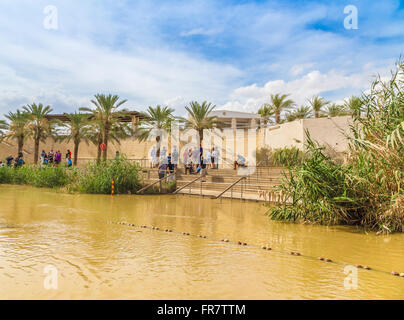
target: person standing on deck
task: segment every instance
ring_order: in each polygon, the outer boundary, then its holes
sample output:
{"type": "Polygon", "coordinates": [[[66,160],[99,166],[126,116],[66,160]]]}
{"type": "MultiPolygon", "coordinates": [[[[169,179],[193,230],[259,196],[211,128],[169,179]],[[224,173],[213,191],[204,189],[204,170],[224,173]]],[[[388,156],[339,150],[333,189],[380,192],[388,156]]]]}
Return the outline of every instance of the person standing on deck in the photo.
{"type": "Polygon", "coordinates": [[[179,159],[179,154],[176,146],[175,145],[172,153],[172,160],[174,168],[175,169],[177,169],[177,167],[179,159]]]}
{"type": "Polygon", "coordinates": [[[158,169],[158,173],[159,179],[161,179],[165,177],[167,169],[167,164],[166,164],[163,162],[162,161],[158,169]]]}
{"type": "Polygon", "coordinates": [[[202,163],[203,151],[202,143],[201,145],[200,143],[199,150],[199,159],[200,163],[202,163]]]}
{"type": "Polygon", "coordinates": [[[151,151],[151,168],[154,168],[156,164],[156,149],[154,145],[151,151]]]}

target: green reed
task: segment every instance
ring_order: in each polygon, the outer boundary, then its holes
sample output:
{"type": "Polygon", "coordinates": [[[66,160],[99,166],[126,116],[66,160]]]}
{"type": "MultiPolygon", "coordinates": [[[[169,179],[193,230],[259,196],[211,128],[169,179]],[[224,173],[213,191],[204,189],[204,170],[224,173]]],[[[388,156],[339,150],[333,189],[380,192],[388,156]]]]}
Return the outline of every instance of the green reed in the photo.
{"type": "Polygon", "coordinates": [[[277,206],[271,207],[267,213],[271,219],[326,224],[337,224],[358,225],[381,232],[404,232],[404,193],[402,188],[404,180],[404,81],[404,64],[400,61],[389,82],[385,82],[378,78],[372,85],[370,92],[362,97],[363,104],[353,114],[353,123],[347,136],[349,140],[349,150],[344,164],[337,163],[326,153],[325,149],[312,140],[306,131],[308,141],[305,154],[301,164],[297,166],[290,166],[278,188],[283,201],[277,206]]]}

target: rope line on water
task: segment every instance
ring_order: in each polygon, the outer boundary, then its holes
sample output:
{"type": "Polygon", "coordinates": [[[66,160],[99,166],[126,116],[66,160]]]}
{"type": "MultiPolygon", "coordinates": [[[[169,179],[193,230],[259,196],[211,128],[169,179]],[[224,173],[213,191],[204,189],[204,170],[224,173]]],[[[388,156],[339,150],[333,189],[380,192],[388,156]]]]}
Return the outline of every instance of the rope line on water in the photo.
{"type": "MultiPolygon", "coordinates": [[[[144,225],[137,225],[125,222],[121,222],[107,221],[107,223],[112,224],[121,225],[143,229],[148,229],[153,231],[157,231],[176,234],[186,236],[194,237],[218,242],[222,242],[232,244],[239,246],[254,248],[269,251],[296,256],[298,256],[310,259],[324,262],[329,263],[341,265],[354,265],[343,261],[338,262],[326,257],[315,257],[307,255],[304,255],[299,252],[295,251],[291,251],[287,252],[283,250],[278,250],[266,245],[261,246],[253,244],[248,245],[246,242],[238,241],[232,241],[226,238],[220,239],[212,238],[205,235],[196,235],[186,232],[180,232],[174,231],[170,229],[144,225]]],[[[400,273],[396,271],[389,272],[384,270],[375,269],[370,267],[366,265],[356,264],[355,268],[387,274],[399,277],[404,277],[404,272],[400,273]]]]}

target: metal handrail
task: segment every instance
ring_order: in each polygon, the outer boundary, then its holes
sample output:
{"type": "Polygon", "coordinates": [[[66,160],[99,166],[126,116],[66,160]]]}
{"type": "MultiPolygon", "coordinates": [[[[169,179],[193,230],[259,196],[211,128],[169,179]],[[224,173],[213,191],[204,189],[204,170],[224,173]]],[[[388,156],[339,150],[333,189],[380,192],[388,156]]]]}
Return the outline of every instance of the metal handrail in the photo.
{"type": "Polygon", "coordinates": [[[144,191],[158,183],[176,174],[175,173],[174,171],[173,173],[171,173],[166,176],[165,176],[162,178],[150,184],[136,192],[136,194],[139,194],[144,191]]]}
{"type": "Polygon", "coordinates": [[[227,192],[227,191],[231,189],[237,184],[243,180],[247,179],[247,177],[245,176],[243,176],[233,183],[218,195],[217,196],[213,196],[212,199],[218,199],[223,196],[223,194],[227,192]]]}
{"type": "Polygon", "coordinates": [[[203,178],[203,176],[199,176],[199,177],[193,180],[188,183],[187,183],[183,186],[174,191],[173,194],[177,194],[177,193],[185,188],[190,185],[202,178],[203,178]]]}

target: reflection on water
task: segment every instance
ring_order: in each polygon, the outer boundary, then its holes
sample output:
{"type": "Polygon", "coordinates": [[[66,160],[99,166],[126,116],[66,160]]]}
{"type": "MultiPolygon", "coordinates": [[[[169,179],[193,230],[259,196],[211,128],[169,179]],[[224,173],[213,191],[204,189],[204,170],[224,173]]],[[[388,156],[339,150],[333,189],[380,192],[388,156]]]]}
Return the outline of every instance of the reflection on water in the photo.
{"type": "Polygon", "coordinates": [[[0,186],[0,298],[115,299],[343,299],[357,299],[404,298],[404,279],[376,271],[358,270],[358,290],[344,289],[344,265],[326,263],[306,257],[297,257],[286,254],[292,249],[310,257],[324,256],[339,262],[367,265],[379,270],[404,272],[404,234],[384,236],[366,235],[358,230],[346,228],[287,224],[269,221],[264,215],[266,209],[261,204],[227,200],[220,201],[182,196],[117,196],[71,195],[27,187],[0,186]],[[210,240],[107,223],[109,221],[124,221],[138,225],[142,224],[209,236],[209,238],[238,240],[257,245],[269,244],[276,250],[268,251],[210,240]],[[54,265],[58,272],[58,290],[45,290],[44,285],[44,267],[54,265]]]}

